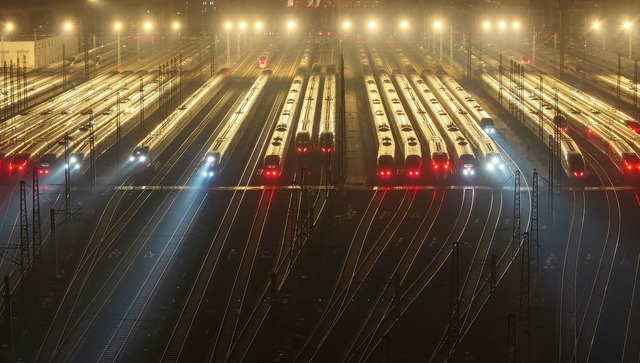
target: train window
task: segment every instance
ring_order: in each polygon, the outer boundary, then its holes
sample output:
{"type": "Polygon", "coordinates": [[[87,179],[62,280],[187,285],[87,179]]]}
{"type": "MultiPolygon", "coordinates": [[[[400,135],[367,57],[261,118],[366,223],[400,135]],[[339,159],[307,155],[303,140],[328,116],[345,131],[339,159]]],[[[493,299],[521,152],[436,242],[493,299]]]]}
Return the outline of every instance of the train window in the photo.
{"type": "Polygon", "coordinates": [[[293,81],[293,84],[300,84],[301,82],[301,81],[297,79],[293,81]]]}
{"type": "Polygon", "coordinates": [[[393,104],[399,104],[400,102],[397,98],[393,98],[392,101],[393,104]]]}
{"type": "Polygon", "coordinates": [[[374,84],[375,82],[373,80],[369,80],[368,79],[367,84],[374,84]]]}
{"type": "Polygon", "coordinates": [[[402,110],[398,110],[397,109],[396,114],[402,116],[406,114],[402,111],[402,110]]]}
{"type": "Polygon", "coordinates": [[[385,83],[391,83],[391,80],[390,79],[386,79],[382,82],[385,83]]]}
{"type": "Polygon", "coordinates": [[[294,99],[293,98],[289,98],[287,101],[287,104],[292,104],[294,103],[294,99]]]}
{"type": "Polygon", "coordinates": [[[380,104],[380,100],[378,99],[373,99],[373,104],[380,104]]]}
{"type": "Polygon", "coordinates": [[[291,112],[290,110],[284,110],[282,113],[282,115],[287,116],[288,116],[292,113],[291,112]]]}
{"type": "Polygon", "coordinates": [[[377,116],[384,116],[384,113],[380,110],[376,110],[375,113],[377,116]]]}
{"type": "Polygon", "coordinates": [[[371,88],[370,93],[375,94],[377,93],[377,91],[373,89],[372,90],[371,88]]]}
{"type": "Polygon", "coordinates": [[[391,93],[395,93],[395,90],[393,89],[388,89],[388,92],[391,93]]]}

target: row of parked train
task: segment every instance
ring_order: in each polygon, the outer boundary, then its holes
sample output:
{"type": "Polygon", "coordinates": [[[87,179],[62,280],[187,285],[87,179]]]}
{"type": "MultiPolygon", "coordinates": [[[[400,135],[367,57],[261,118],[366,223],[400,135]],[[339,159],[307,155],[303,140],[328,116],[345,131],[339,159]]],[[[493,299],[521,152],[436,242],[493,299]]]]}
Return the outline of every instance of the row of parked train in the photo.
{"type": "Polygon", "coordinates": [[[359,44],[359,53],[370,110],[378,141],[377,172],[379,177],[386,178],[399,174],[414,179],[421,176],[423,171],[423,162],[429,157],[431,170],[438,176],[447,176],[453,172],[469,177],[475,175],[482,165],[489,174],[505,170],[506,166],[498,148],[490,136],[496,132],[493,121],[482,107],[449,76],[444,84],[436,75],[425,73],[421,76],[416,73],[413,67],[400,49],[394,51],[404,73],[397,70],[389,74],[385,62],[377,51],[370,49],[371,63],[364,44],[359,44]],[[400,93],[415,122],[411,122],[400,98],[400,93]],[[395,139],[399,141],[400,158],[396,157],[395,139]],[[383,100],[390,112],[386,114],[383,100]],[[428,154],[423,155],[423,151],[428,149],[428,154]],[[425,147],[421,146],[421,141],[425,141],[425,147]],[[421,135],[415,132],[414,125],[421,135]]]}

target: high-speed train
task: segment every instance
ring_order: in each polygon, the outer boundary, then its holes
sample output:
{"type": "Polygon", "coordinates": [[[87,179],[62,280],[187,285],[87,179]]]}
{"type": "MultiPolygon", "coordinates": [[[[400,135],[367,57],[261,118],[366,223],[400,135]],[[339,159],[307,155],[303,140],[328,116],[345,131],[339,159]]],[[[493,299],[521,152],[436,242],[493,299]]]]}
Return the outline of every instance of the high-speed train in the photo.
{"type": "Polygon", "coordinates": [[[217,75],[210,79],[186,100],[164,120],[159,124],[142,140],[135,146],[128,160],[129,164],[135,169],[145,168],[151,165],[153,161],[154,155],[160,154],[165,147],[174,140],[177,135],[183,128],[217,93],[227,80],[229,74],[228,70],[222,69],[217,75]]]}
{"type": "Polygon", "coordinates": [[[443,81],[456,98],[458,100],[480,125],[485,132],[490,136],[495,134],[495,125],[493,119],[478,102],[455,81],[452,77],[447,76],[443,77],[443,81]]]}
{"type": "Polygon", "coordinates": [[[334,144],[335,140],[336,120],[336,75],[334,71],[325,76],[322,99],[320,126],[318,141],[318,147],[321,152],[325,153],[329,153],[333,152],[335,148],[334,144]]]}
{"type": "Polygon", "coordinates": [[[382,84],[381,88],[385,97],[391,113],[390,118],[400,140],[402,153],[404,158],[404,174],[410,177],[418,177],[421,175],[422,159],[422,152],[420,143],[402,104],[398,98],[398,93],[395,88],[389,75],[385,71],[380,71],[379,77],[382,84]]]}
{"type": "Polygon", "coordinates": [[[377,159],[377,175],[382,178],[386,179],[396,174],[395,155],[395,143],[389,123],[378,90],[375,79],[372,75],[365,75],[364,78],[366,88],[371,112],[376,132],[378,148],[377,159]]]}
{"type": "Polygon", "coordinates": [[[301,90],[304,82],[304,75],[296,75],[293,80],[284,105],[276,122],[275,129],[268,144],[263,161],[263,174],[267,177],[273,178],[281,175],[289,144],[289,136],[295,119],[294,118],[299,104],[301,90]]]}
{"type": "MultiPolygon", "coordinates": [[[[586,165],[582,154],[575,142],[560,128],[558,133],[560,149],[557,156],[560,160],[562,168],[567,176],[573,179],[580,179],[586,176],[586,165]]],[[[509,97],[512,103],[528,116],[524,118],[523,125],[536,135],[539,135],[539,122],[538,109],[529,108],[526,104],[519,102],[517,97],[509,90],[502,86],[502,91],[505,97],[509,97]]],[[[542,132],[541,139],[552,151],[556,149],[552,143],[556,135],[555,131],[556,127],[553,123],[553,116],[543,112],[542,132]]],[[[498,81],[488,74],[483,74],[482,77],[484,83],[489,87],[496,97],[500,91],[500,85],[498,81]]]]}
{"type": "Polygon", "coordinates": [[[260,69],[264,69],[268,67],[270,62],[269,55],[267,54],[262,54],[258,59],[258,65],[260,69]]]}
{"type": "Polygon", "coordinates": [[[314,122],[316,113],[317,100],[320,87],[320,82],[321,78],[320,73],[314,70],[311,75],[308,81],[302,107],[295,134],[295,147],[297,152],[303,154],[310,152],[312,144],[312,134],[314,126],[314,122]]]}
{"type": "Polygon", "coordinates": [[[252,113],[253,107],[257,102],[265,86],[271,75],[271,71],[266,70],[261,73],[235,110],[227,117],[216,131],[212,141],[202,161],[201,173],[205,177],[214,177],[218,175],[224,167],[229,158],[229,154],[232,152],[247,124],[246,120],[252,113]]]}
{"type": "MultiPolygon", "coordinates": [[[[506,167],[499,150],[497,146],[480,125],[472,119],[472,118],[462,106],[449,92],[442,82],[436,76],[427,78],[427,81],[433,82],[431,85],[435,92],[445,104],[452,115],[455,115],[458,124],[466,135],[476,147],[476,154],[486,171],[491,172],[498,170],[504,170],[506,167]]],[[[451,90],[463,89],[457,82],[448,76],[447,85],[451,90]]]]}
{"type": "Polygon", "coordinates": [[[442,107],[422,78],[417,75],[411,75],[411,81],[414,87],[418,91],[418,95],[431,113],[432,118],[436,121],[437,126],[440,127],[442,133],[448,140],[452,146],[454,159],[453,159],[459,173],[465,176],[470,176],[475,175],[476,170],[477,160],[470,144],[462,133],[455,124],[452,119],[442,107]]]}
{"type": "MultiPolygon", "coordinates": [[[[630,138],[630,142],[636,143],[636,135],[623,125],[612,120],[611,123],[605,125],[597,118],[602,114],[595,112],[585,113],[581,111],[581,107],[576,101],[575,95],[571,92],[567,93],[567,87],[563,85],[559,85],[561,89],[555,88],[558,93],[558,97],[564,102],[558,102],[558,108],[563,114],[567,115],[566,120],[570,121],[568,124],[579,133],[586,137],[588,141],[604,152],[621,172],[627,174],[638,174],[640,171],[640,158],[637,153],[626,140],[620,136],[626,136],[630,138]]],[[[524,84],[527,89],[533,88],[532,82],[527,78],[524,84]]],[[[593,105],[590,103],[585,106],[590,110],[593,105]]]]}
{"type": "Polygon", "coordinates": [[[450,172],[450,160],[446,145],[437,128],[416,96],[413,88],[405,76],[399,73],[394,75],[396,81],[416,120],[418,127],[427,143],[430,155],[432,169],[436,172],[450,172]]]}

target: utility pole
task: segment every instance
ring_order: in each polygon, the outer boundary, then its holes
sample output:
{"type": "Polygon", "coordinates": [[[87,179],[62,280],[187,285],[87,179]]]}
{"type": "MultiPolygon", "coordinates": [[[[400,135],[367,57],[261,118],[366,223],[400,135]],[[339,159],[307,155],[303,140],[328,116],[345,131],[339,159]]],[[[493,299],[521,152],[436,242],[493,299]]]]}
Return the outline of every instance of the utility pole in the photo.
{"type": "Polygon", "coordinates": [[[507,339],[507,363],[517,363],[517,343],[516,339],[517,335],[516,322],[516,318],[515,314],[511,313],[508,316],[507,339]]]}
{"type": "Polygon", "coordinates": [[[20,267],[22,276],[25,276],[28,269],[30,265],[29,242],[28,224],[27,207],[26,197],[25,182],[21,180],[19,185],[20,191],[20,258],[20,267]]]}
{"type": "Polygon", "coordinates": [[[514,184],[514,201],[513,220],[512,243],[512,257],[515,256],[518,249],[520,237],[521,222],[521,218],[520,211],[521,213],[520,192],[520,184],[521,172],[517,169],[515,173],[514,184]]]}
{"type": "Polygon", "coordinates": [[[33,222],[32,226],[33,234],[33,239],[32,252],[35,260],[37,254],[40,252],[42,243],[41,234],[40,212],[40,208],[38,168],[34,166],[33,170],[32,181],[32,216],[33,222]]]}
{"type": "Polygon", "coordinates": [[[94,128],[93,111],[91,110],[89,114],[90,119],[89,120],[89,135],[90,157],[90,170],[91,186],[96,188],[96,176],[95,153],[95,139],[94,128]]]}
{"type": "Polygon", "coordinates": [[[65,213],[68,220],[71,218],[71,189],[70,182],[69,147],[69,138],[68,133],[65,133],[64,139],[64,161],[65,165],[64,169],[65,187],[65,213]]]}
{"type": "Polygon", "coordinates": [[[447,357],[447,362],[458,362],[458,350],[460,335],[460,331],[459,324],[460,320],[459,313],[459,307],[460,303],[459,298],[459,249],[457,241],[453,243],[451,258],[451,264],[452,268],[451,273],[450,298],[449,335],[449,347],[447,357]]]}
{"type": "Polygon", "coordinates": [[[139,84],[139,106],[140,108],[139,113],[140,119],[141,135],[141,139],[144,139],[145,136],[144,121],[145,116],[144,111],[144,83],[142,78],[141,77],[139,84]]]}
{"type": "Polygon", "coordinates": [[[539,235],[539,212],[538,208],[539,196],[539,192],[538,173],[535,168],[533,172],[532,191],[531,216],[530,246],[531,244],[533,250],[532,261],[532,265],[535,267],[532,282],[534,300],[536,296],[538,272],[539,250],[539,243],[538,239],[539,235]]]}
{"type": "Polygon", "coordinates": [[[521,250],[521,270],[520,293],[519,316],[518,337],[517,341],[520,352],[520,358],[519,362],[525,363],[529,361],[530,349],[530,275],[531,261],[530,257],[531,247],[529,237],[529,235],[526,231],[523,235],[523,242],[521,250]]]}
{"type": "Polygon", "coordinates": [[[5,275],[4,280],[4,300],[6,309],[5,314],[5,318],[7,331],[7,335],[9,339],[9,362],[15,362],[14,351],[14,338],[13,333],[11,299],[11,292],[10,277],[5,275]]]}

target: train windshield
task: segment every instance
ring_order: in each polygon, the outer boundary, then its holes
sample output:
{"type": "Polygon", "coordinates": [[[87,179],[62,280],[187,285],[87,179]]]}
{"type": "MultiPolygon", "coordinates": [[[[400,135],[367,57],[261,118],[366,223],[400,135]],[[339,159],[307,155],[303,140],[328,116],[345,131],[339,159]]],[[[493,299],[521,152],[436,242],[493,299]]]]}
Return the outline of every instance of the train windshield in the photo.
{"type": "Polygon", "coordinates": [[[474,156],[469,154],[464,154],[460,156],[460,166],[466,168],[472,168],[476,165],[476,160],[474,156]]]}
{"type": "Polygon", "coordinates": [[[445,153],[436,153],[432,155],[432,162],[433,164],[436,169],[442,168],[446,169],[449,165],[449,159],[447,154],[445,153]]]}
{"type": "Polygon", "coordinates": [[[394,173],[395,165],[393,156],[389,155],[383,155],[378,158],[378,175],[387,177],[392,175],[394,173]]]}
{"type": "Polygon", "coordinates": [[[493,120],[490,118],[482,118],[480,122],[481,126],[487,133],[491,133],[495,132],[495,126],[493,120]]]}
{"type": "Polygon", "coordinates": [[[405,167],[406,171],[409,176],[419,176],[420,174],[420,170],[422,162],[421,158],[419,156],[415,155],[411,155],[406,158],[405,163],[405,167]]]}
{"type": "Polygon", "coordinates": [[[584,176],[585,174],[586,168],[584,162],[584,160],[581,155],[569,155],[567,160],[570,168],[570,172],[571,172],[573,176],[580,177],[584,176]]]}

